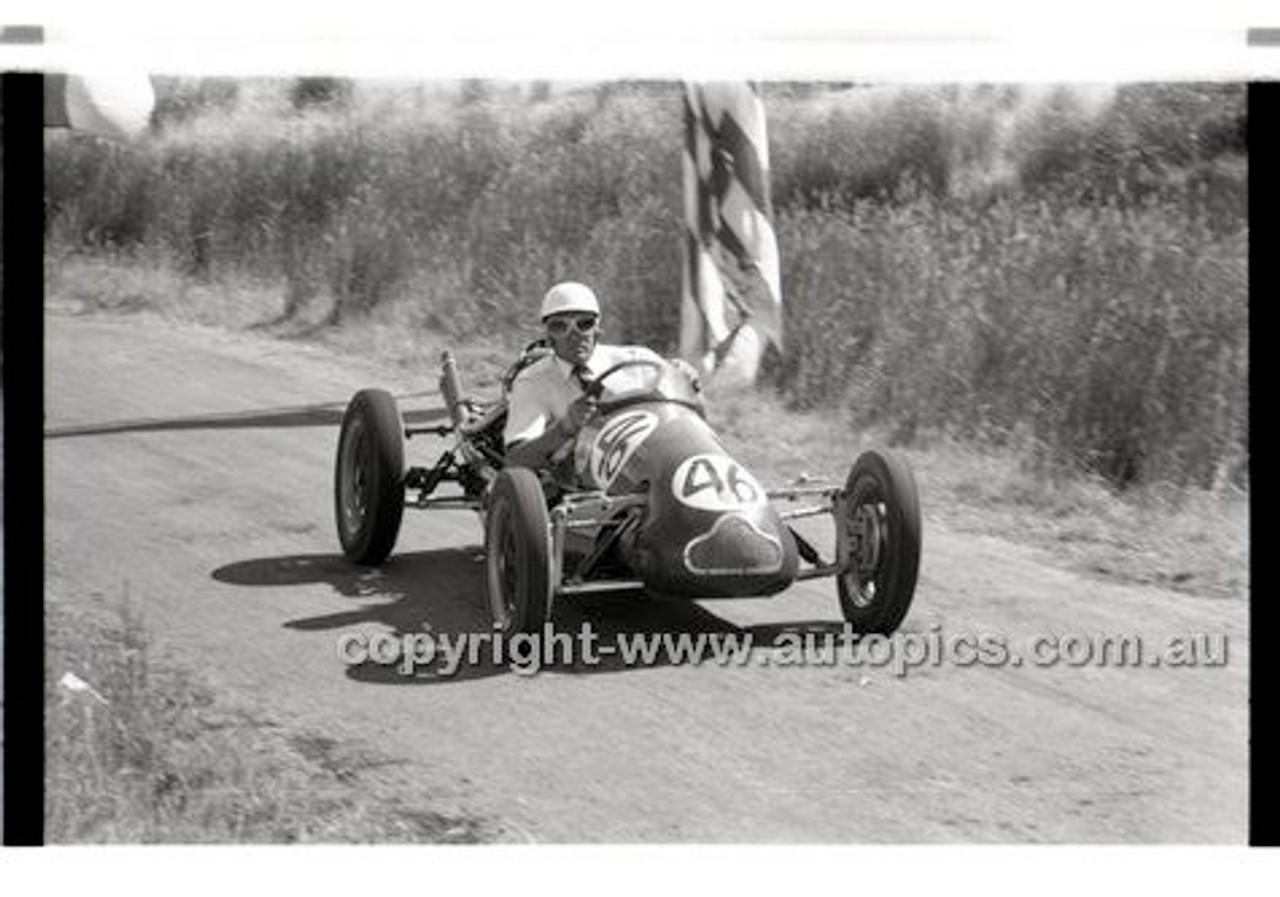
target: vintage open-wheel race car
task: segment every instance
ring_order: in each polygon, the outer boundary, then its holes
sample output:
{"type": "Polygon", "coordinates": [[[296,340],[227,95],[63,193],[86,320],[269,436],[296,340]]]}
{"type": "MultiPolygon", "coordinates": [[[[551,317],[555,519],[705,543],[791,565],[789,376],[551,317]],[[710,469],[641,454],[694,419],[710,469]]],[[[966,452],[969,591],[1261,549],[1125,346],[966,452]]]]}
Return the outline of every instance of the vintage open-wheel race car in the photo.
{"type": "Polygon", "coordinates": [[[625,361],[601,373],[587,388],[598,400],[598,412],[557,455],[552,469],[540,472],[504,464],[502,437],[509,388],[518,371],[548,351],[534,344],[505,375],[502,394],[485,403],[464,397],[451,353],[444,353],[440,389],[450,421],[436,426],[406,426],[395,400],[385,389],[363,389],[350,400],[341,425],[335,470],[337,532],[346,558],[360,565],[382,564],[395,545],[405,508],[471,508],[483,518],[487,602],[496,628],[505,633],[541,631],[557,601],[579,595],[618,591],[688,599],[779,595],[797,580],[834,576],[843,616],[854,632],[887,634],[898,628],[913,600],[921,548],[921,517],[915,480],[905,461],[892,451],[870,450],[859,455],[844,483],[805,482],[768,490],[727,452],[707,421],[699,380],[688,365],[648,359],[625,361]],[[430,467],[406,465],[406,439],[425,435],[452,437],[453,442],[430,467]],[[830,515],[834,524],[834,550],[826,557],[790,524],[794,519],[830,515]]]}

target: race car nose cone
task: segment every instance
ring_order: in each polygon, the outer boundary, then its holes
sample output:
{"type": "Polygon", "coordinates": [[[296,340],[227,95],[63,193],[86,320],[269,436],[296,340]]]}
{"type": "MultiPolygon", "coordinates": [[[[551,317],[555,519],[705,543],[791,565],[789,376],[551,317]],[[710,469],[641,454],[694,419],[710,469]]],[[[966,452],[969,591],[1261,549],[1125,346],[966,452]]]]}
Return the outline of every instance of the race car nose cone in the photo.
{"type": "Polygon", "coordinates": [[[745,517],[735,514],[727,514],[718,518],[709,531],[690,540],[685,547],[684,556],[685,567],[693,574],[710,576],[767,574],[781,571],[784,559],[784,551],[778,539],[760,529],[745,517]]]}

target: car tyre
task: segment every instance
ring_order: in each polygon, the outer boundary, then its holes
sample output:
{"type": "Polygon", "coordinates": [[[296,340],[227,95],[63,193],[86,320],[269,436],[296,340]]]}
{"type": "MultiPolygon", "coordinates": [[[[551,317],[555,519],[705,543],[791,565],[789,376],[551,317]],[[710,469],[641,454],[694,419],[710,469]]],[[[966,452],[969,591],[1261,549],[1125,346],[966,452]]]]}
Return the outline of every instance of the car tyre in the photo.
{"type": "Polygon", "coordinates": [[[341,426],[335,468],[335,512],[338,533],[345,557],[355,563],[368,566],[379,565],[392,551],[401,525],[405,499],[404,425],[394,398],[384,389],[366,389],[357,393],[348,404],[341,426]]]}
{"type": "Polygon", "coordinates": [[[857,634],[890,634],[901,624],[911,605],[917,580],[922,538],[921,516],[915,479],[907,463],[899,455],[884,451],[867,451],[857,459],[850,472],[842,498],[843,515],[837,512],[837,538],[848,544],[848,562],[836,577],[843,617],[857,634]]]}
{"type": "Polygon", "coordinates": [[[528,468],[512,467],[501,470],[495,481],[489,499],[485,523],[486,595],[495,627],[505,634],[540,632],[550,613],[552,591],[550,521],[544,493],[537,475],[528,468]]]}

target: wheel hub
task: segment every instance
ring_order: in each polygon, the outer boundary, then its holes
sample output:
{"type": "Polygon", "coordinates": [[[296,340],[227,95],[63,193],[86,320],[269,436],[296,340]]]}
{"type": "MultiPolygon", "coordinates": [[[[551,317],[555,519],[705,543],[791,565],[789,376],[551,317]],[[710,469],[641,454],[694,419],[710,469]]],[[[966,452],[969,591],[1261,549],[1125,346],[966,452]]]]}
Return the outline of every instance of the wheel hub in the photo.
{"type": "Polygon", "coordinates": [[[883,502],[858,504],[853,510],[848,528],[850,569],[845,575],[855,602],[859,606],[867,606],[874,602],[876,595],[876,576],[879,571],[885,547],[887,516],[887,508],[883,502]]]}
{"type": "Polygon", "coordinates": [[[345,475],[343,479],[343,508],[344,524],[347,532],[353,534],[359,530],[367,513],[369,487],[367,465],[367,448],[363,430],[356,426],[351,433],[344,459],[345,475]]]}

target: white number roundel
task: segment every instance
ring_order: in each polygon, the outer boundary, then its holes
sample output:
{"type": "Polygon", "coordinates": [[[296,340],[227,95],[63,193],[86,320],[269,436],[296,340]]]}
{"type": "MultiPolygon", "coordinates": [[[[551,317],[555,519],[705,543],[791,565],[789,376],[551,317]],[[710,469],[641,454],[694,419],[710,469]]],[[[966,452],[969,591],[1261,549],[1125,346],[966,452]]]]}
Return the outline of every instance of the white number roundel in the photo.
{"type": "Polygon", "coordinates": [[[692,456],[681,463],[674,473],[671,484],[673,496],[690,507],[712,511],[734,510],[757,506],[765,502],[765,490],[747,470],[727,455],[706,453],[692,456]]]}

